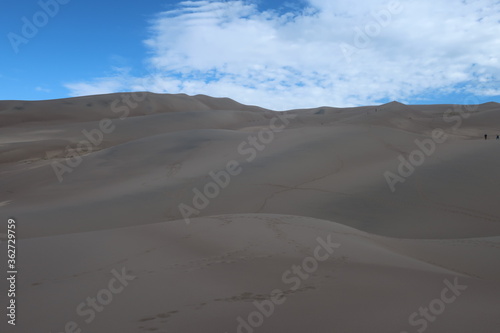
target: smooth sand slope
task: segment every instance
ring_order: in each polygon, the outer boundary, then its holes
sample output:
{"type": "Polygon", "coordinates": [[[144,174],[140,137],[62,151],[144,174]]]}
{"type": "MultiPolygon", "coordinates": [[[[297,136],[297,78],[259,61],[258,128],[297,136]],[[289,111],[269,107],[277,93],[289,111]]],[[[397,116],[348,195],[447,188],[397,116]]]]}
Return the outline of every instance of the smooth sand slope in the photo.
{"type": "MultiPolygon", "coordinates": [[[[8,217],[16,219],[19,257],[18,293],[18,325],[14,328],[1,321],[0,331],[35,332],[72,332],[222,332],[498,332],[500,325],[500,207],[498,203],[500,156],[500,104],[492,103],[468,107],[447,105],[409,106],[395,102],[384,105],[342,109],[327,107],[281,113],[205,96],[141,94],[106,95],[38,102],[0,101],[0,199],[1,235],[5,238],[8,217]],[[387,171],[405,181],[387,184],[387,171]],[[419,165],[401,167],[401,159],[417,161],[419,165]],[[125,268],[131,280],[116,277],[125,268]],[[93,308],[86,297],[97,297],[93,308]]],[[[4,240],[1,253],[7,253],[4,240]]],[[[0,268],[6,270],[3,258],[0,268]]]]}

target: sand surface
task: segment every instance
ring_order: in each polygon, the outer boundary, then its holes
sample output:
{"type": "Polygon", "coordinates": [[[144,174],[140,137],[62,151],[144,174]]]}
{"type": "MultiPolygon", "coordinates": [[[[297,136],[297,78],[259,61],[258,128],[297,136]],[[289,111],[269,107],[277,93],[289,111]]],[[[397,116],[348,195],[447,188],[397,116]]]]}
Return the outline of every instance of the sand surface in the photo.
{"type": "MultiPolygon", "coordinates": [[[[1,272],[7,272],[7,220],[16,219],[18,273],[17,278],[17,326],[8,325],[2,312],[1,332],[279,332],[453,332],[498,333],[500,328],[500,206],[498,202],[500,159],[500,104],[490,103],[474,106],[389,104],[354,108],[321,108],[278,112],[205,96],[134,94],[127,93],[33,102],[0,100],[0,206],[1,272]],[[399,174],[401,160],[419,161],[408,175],[399,174]],[[390,186],[386,178],[388,171],[404,180],[390,186]],[[96,297],[95,309],[86,302],[96,297]],[[453,291],[449,285],[462,286],[453,291]]],[[[7,292],[7,283],[2,283],[2,300],[7,292]]]]}

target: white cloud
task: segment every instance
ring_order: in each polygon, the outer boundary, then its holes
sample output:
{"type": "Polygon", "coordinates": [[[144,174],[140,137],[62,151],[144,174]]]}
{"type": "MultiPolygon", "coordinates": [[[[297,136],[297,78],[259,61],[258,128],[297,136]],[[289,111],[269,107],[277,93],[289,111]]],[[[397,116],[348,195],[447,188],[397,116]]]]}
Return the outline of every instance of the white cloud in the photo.
{"type": "Polygon", "coordinates": [[[95,79],[91,82],[84,82],[68,83],[64,86],[71,91],[71,96],[93,95],[110,93],[129,90],[131,83],[137,78],[134,78],[129,75],[130,69],[121,67],[112,67],[112,73],[108,76],[95,79]]]}
{"type": "Polygon", "coordinates": [[[147,90],[158,92],[199,94],[230,97],[242,102],[277,109],[284,109],[324,105],[343,106],[372,104],[383,99],[407,100],[420,98],[427,93],[474,93],[490,96],[498,95],[500,34],[499,29],[500,13],[499,6],[492,0],[451,1],[447,0],[412,0],[401,2],[399,7],[382,0],[359,0],[354,4],[349,0],[309,0],[309,7],[284,14],[272,11],[261,12],[256,5],[242,1],[184,1],[174,10],[161,13],[151,22],[151,37],[145,41],[151,52],[147,61],[153,74],[145,78],[131,77],[126,73],[90,81],[66,85],[74,95],[104,93],[120,90],[147,90]]]}
{"type": "Polygon", "coordinates": [[[70,83],[65,85],[71,92],[71,96],[93,95],[100,94],[104,94],[116,92],[126,90],[126,85],[121,79],[114,77],[110,78],[101,78],[97,79],[92,82],[88,83],[84,82],[74,83],[70,83]]]}
{"type": "Polygon", "coordinates": [[[35,91],[39,92],[50,93],[51,91],[50,89],[39,86],[37,86],[36,88],[35,86],[35,91]]]}

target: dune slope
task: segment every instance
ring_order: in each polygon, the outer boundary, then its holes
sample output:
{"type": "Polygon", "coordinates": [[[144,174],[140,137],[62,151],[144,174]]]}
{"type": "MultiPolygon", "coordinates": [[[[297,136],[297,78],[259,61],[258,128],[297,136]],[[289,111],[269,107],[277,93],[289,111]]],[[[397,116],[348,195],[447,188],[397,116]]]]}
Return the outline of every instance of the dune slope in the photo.
{"type": "MultiPolygon", "coordinates": [[[[69,328],[97,332],[392,332],[497,332],[500,325],[500,265],[500,208],[497,201],[500,161],[500,105],[494,102],[475,106],[390,104],[352,108],[327,107],[279,112],[243,105],[227,98],[143,93],[126,93],[37,102],[0,101],[0,213],[2,221],[16,219],[19,254],[19,330],[61,332],[69,328]],[[431,307],[430,318],[419,312],[431,307]]],[[[6,222],[0,225],[1,247],[6,249],[6,222]]],[[[2,320],[0,330],[12,329],[2,320]]]]}

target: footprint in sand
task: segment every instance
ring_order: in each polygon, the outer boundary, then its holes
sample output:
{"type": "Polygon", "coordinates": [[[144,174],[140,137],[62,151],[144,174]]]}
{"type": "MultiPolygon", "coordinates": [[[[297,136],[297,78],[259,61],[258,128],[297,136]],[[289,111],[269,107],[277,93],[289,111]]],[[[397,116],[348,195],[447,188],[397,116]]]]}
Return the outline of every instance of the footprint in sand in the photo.
{"type": "Polygon", "coordinates": [[[3,207],[9,205],[12,201],[13,200],[8,200],[6,201],[0,202],[0,207],[3,207]]]}

